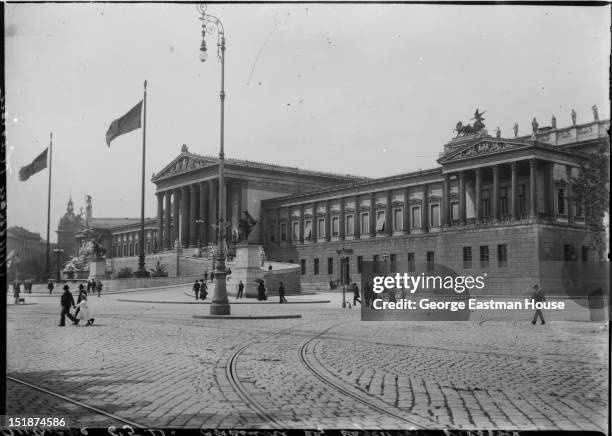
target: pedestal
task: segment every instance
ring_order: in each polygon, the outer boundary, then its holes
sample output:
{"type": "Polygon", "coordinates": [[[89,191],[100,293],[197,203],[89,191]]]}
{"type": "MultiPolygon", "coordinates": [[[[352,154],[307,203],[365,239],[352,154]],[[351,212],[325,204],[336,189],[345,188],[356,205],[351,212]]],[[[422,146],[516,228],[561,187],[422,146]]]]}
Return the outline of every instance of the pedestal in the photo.
{"type": "Polygon", "coordinates": [[[98,259],[100,260],[91,261],[89,264],[89,279],[106,279],[106,263],[104,259],[98,259]]]}
{"type": "Polygon", "coordinates": [[[243,294],[244,298],[257,298],[258,295],[257,288],[260,284],[255,280],[264,278],[264,272],[260,267],[260,245],[241,244],[236,246],[236,255],[233,262],[231,280],[228,284],[227,290],[228,294],[235,297],[238,291],[238,285],[241,280],[245,286],[243,294]]]}

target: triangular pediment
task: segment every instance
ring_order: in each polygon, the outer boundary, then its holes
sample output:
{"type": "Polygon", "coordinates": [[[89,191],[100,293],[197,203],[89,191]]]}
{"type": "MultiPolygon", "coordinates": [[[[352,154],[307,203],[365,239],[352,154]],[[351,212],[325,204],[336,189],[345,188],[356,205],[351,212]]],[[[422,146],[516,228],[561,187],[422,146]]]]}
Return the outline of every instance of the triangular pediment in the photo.
{"type": "Polygon", "coordinates": [[[183,152],[167,165],[159,172],[153,175],[152,180],[154,182],[170,177],[186,173],[200,169],[217,165],[218,164],[217,160],[200,156],[187,152],[183,152]]]}
{"type": "Polygon", "coordinates": [[[480,138],[474,141],[469,142],[444,155],[438,162],[441,164],[449,162],[472,158],[472,157],[486,155],[495,154],[508,151],[510,150],[527,148],[536,146],[533,142],[518,140],[513,140],[498,138],[492,138],[480,138]]]}

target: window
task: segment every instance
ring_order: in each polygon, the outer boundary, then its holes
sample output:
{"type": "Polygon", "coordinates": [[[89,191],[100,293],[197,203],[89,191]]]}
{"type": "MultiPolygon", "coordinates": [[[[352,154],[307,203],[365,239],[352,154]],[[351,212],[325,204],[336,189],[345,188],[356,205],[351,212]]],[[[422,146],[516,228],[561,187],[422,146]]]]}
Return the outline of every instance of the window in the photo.
{"type": "Polygon", "coordinates": [[[490,191],[488,190],[483,190],[482,193],[482,211],[483,217],[490,217],[491,215],[490,195],[490,191]]]}
{"type": "Polygon", "coordinates": [[[327,274],[331,275],[332,273],[333,275],[333,258],[328,258],[327,261],[327,274]]]}
{"type": "Polygon", "coordinates": [[[489,266],[489,247],[487,246],[480,246],[480,264],[481,268],[488,268],[489,266]]]}
{"type": "Polygon", "coordinates": [[[471,269],[472,267],[472,251],[471,247],[463,247],[463,268],[466,269],[471,269]]]}
{"type": "Polygon", "coordinates": [[[320,259],[316,258],[314,260],[314,275],[318,275],[319,273],[319,260],[320,259]]]}
{"type": "Polygon", "coordinates": [[[403,209],[394,209],[393,214],[393,230],[398,231],[402,230],[403,228],[403,209]]]}
{"type": "Polygon", "coordinates": [[[299,222],[293,222],[292,225],[292,239],[295,241],[299,240],[300,237],[299,232],[299,222]]]}
{"type": "Polygon", "coordinates": [[[275,242],[276,226],[273,224],[271,224],[269,228],[269,241],[271,242],[275,242]]]}
{"type": "Polygon", "coordinates": [[[354,235],[354,215],[347,215],[345,218],[346,223],[345,230],[345,234],[348,235],[354,235]]]}
{"type": "Polygon", "coordinates": [[[306,273],[306,259],[301,259],[300,261],[301,271],[301,275],[305,275],[306,273]]]}
{"type": "Polygon", "coordinates": [[[439,227],[440,225],[440,205],[438,204],[431,204],[430,207],[430,227],[439,227]]]}
{"type": "Polygon", "coordinates": [[[557,187],[556,190],[557,212],[558,215],[566,215],[566,205],[565,188],[563,187],[557,187]]]}
{"type": "Polygon", "coordinates": [[[410,252],[409,254],[408,252],[408,272],[414,272],[416,268],[415,267],[415,254],[414,252],[410,252]]]}
{"type": "Polygon", "coordinates": [[[317,236],[319,238],[323,238],[326,236],[325,227],[325,218],[320,218],[318,219],[317,236]]]}
{"type": "Polygon", "coordinates": [[[567,261],[573,261],[577,260],[574,250],[574,246],[570,244],[565,244],[564,247],[564,260],[567,261]]]}
{"type": "Polygon", "coordinates": [[[285,223],[281,223],[280,227],[281,231],[281,241],[285,242],[286,240],[287,242],[287,224],[285,223]]]}
{"type": "Polygon", "coordinates": [[[379,273],[381,272],[380,261],[379,255],[374,255],[373,258],[373,272],[375,273],[379,273]]]}
{"type": "Polygon", "coordinates": [[[460,219],[459,214],[459,203],[457,202],[452,202],[451,205],[451,217],[452,221],[457,221],[460,219]]]}
{"type": "Polygon", "coordinates": [[[365,213],[361,214],[361,234],[368,234],[369,232],[369,213],[365,213]]]}
{"type": "Polygon", "coordinates": [[[304,223],[304,238],[307,239],[311,239],[312,237],[312,221],[310,220],[305,220],[304,223]]]}
{"type": "Polygon", "coordinates": [[[391,255],[390,253],[390,266],[389,271],[392,272],[397,272],[397,255],[392,253],[391,255]]]}
{"type": "Polygon", "coordinates": [[[384,232],[386,223],[385,221],[386,219],[385,212],[383,211],[378,211],[376,217],[376,231],[379,232],[384,232]]]}
{"type": "Polygon", "coordinates": [[[584,205],[582,197],[579,195],[575,195],[574,197],[575,217],[584,217],[584,205]]]}
{"type": "Polygon", "coordinates": [[[412,228],[415,229],[420,229],[421,227],[421,210],[420,206],[416,206],[411,208],[411,218],[412,228]]]}
{"type": "Polygon", "coordinates": [[[363,271],[363,256],[357,256],[357,271],[360,275],[363,271]]]}
{"type": "Polygon", "coordinates": [[[338,236],[339,234],[339,217],[333,217],[332,220],[332,236],[338,236]]]}
{"type": "Polygon", "coordinates": [[[507,187],[501,187],[499,191],[499,197],[500,195],[499,201],[500,213],[502,218],[508,216],[508,204],[507,191],[508,191],[507,187]]]}
{"type": "Polygon", "coordinates": [[[588,261],[589,246],[582,246],[582,261],[584,262],[588,261]]]}
{"type": "Polygon", "coordinates": [[[426,255],[427,263],[427,271],[433,271],[435,268],[435,256],[433,251],[429,251],[426,255]]]}
{"type": "Polygon", "coordinates": [[[507,267],[507,245],[505,244],[501,244],[497,246],[498,256],[498,267],[502,268],[503,267],[507,267]]]}
{"type": "Polygon", "coordinates": [[[128,256],[127,246],[125,243],[123,246],[123,255],[124,257],[128,256]]]}
{"type": "Polygon", "coordinates": [[[525,185],[518,185],[518,212],[521,216],[522,215],[526,212],[525,205],[525,185]]]}

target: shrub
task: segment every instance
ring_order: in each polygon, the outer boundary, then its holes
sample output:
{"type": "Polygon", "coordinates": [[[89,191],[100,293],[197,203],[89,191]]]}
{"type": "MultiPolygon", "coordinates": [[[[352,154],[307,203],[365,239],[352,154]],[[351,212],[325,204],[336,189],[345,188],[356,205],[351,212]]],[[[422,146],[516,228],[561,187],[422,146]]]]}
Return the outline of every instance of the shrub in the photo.
{"type": "Polygon", "coordinates": [[[168,277],[168,266],[167,264],[163,264],[158,260],[153,268],[149,270],[151,273],[151,277],[168,277]]]}
{"type": "Polygon", "coordinates": [[[123,267],[117,274],[117,278],[129,278],[133,277],[133,273],[132,269],[128,267],[123,267]]]}

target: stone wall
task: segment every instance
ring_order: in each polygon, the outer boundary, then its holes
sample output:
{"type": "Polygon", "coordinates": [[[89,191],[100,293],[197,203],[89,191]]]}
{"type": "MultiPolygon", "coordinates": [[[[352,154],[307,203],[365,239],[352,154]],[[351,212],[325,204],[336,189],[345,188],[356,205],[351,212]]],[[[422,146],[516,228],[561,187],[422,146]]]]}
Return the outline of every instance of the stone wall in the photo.
{"type": "MultiPolygon", "coordinates": [[[[188,276],[201,274],[205,271],[211,271],[212,267],[212,262],[206,258],[202,258],[186,256],[184,254],[190,253],[185,249],[178,257],[179,276],[188,276]]],[[[166,264],[168,272],[170,277],[177,277],[177,257],[176,252],[165,252],[163,253],[150,254],[145,257],[145,267],[148,271],[154,268],[158,260],[162,264],[166,264]]],[[[107,260],[107,268],[109,265],[112,272],[111,277],[115,278],[117,273],[123,268],[127,267],[135,271],[138,269],[138,256],[127,257],[111,258],[107,260]]]]}

